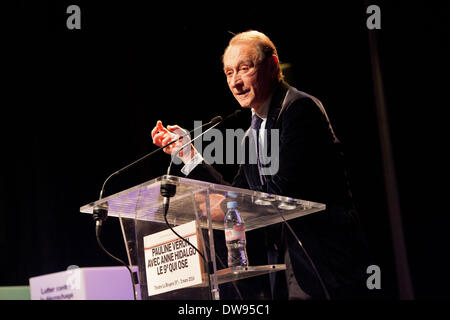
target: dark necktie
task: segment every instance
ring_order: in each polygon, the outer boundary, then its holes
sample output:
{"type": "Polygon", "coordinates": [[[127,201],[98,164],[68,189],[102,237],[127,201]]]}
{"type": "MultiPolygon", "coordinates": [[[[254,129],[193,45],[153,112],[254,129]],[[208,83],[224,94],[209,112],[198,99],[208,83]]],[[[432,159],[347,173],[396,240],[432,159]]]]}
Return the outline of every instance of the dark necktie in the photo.
{"type": "Polygon", "coordinates": [[[262,121],[263,121],[260,117],[255,114],[252,115],[251,125],[252,133],[254,137],[256,149],[256,151],[257,165],[260,178],[261,184],[263,184],[263,180],[261,176],[261,165],[259,157],[259,133],[262,121]]]}

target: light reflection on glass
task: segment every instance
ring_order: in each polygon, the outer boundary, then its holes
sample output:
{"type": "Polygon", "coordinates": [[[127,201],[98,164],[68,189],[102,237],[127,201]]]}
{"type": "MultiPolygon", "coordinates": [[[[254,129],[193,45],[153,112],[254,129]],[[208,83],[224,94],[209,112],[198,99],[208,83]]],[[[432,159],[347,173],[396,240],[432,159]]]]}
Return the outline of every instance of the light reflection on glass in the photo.
{"type": "Polygon", "coordinates": [[[267,206],[271,205],[272,202],[276,200],[275,196],[270,194],[264,193],[258,193],[255,197],[254,202],[255,204],[263,206],[267,206]]]}
{"type": "Polygon", "coordinates": [[[279,209],[288,210],[293,210],[297,208],[297,204],[295,200],[293,198],[287,197],[281,197],[280,200],[280,202],[278,206],[279,209]]]}

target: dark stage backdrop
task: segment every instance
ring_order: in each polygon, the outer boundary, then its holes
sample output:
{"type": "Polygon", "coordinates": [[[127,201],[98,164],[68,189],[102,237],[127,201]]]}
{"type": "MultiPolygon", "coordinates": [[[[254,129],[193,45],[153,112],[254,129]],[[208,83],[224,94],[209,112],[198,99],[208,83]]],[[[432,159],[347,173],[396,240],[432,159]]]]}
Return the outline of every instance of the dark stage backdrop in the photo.
{"type": "MultiPolygon", "coordinates": [[[[362,1],[309,1],[262,3],[225,3],[202,6],[189,3],[160,5],[104,1],[18,1],[7,15],[7,25],[3,48],[4,75],[2,99],[2,148],[0,182],[0,285],[27,285],[29,277],[65,270],[69,265],[88,266],[116,265],[97,247],[92,217],[78,212],[81,206],[97,199],[103,181],[110,173],[155,149],[150,138],[150,132],[157,120],[192,129],[194,120],[207,121],[216,115],[227,115],[239,107],[229,92],[221,67],[221,56],[232,33],[254,29],[265,32],[278,47],[281,62],[292,64],[288,75],[291,84],[321,99],[338,136],[345,146],[349,175],[355,201],[367,233],[374,264],[380,265],[382,288],[376,296],[396,300],[398,295],[389,222],[387,211],[369,52],[368,32],[377,34],[382,71],[411,277],[417,298],[447,298],[449,255],[448,245],[449,223],[447,201],[449,195],[447,115],[449,37],[449,6],[440,2],[422,1],[415,3],[373,1],[381,7],[381,30],[369,31],[366,26],[366,4],[362,1]],[[81,7],[81,30],[68,30],[66,9],[72,3],[81,7]]],[[[106,189],[107,195],[164,174],[170,158],[161,153],[111,180],[106,189]]],[[[126,259],[119,223],[113,219],[108,219],[103,232],[103,242],[115,255],[126,259]]],[[[237,166],[215,165],[229,181],[233,178],[237,166]]],[[[247,128],[249,124],[248,112],[229,126],[247,128]]]]}

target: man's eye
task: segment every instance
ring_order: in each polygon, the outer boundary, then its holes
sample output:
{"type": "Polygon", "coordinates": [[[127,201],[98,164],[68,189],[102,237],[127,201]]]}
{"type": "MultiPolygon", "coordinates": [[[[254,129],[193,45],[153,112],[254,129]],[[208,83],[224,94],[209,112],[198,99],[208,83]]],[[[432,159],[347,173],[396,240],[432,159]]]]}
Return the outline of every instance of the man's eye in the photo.
{"type": "Polygon", "coordinates": [[[227,77],[228,77],[232,76],[233,72],[231,71],[226,71],[225,73],[227,77]]]}

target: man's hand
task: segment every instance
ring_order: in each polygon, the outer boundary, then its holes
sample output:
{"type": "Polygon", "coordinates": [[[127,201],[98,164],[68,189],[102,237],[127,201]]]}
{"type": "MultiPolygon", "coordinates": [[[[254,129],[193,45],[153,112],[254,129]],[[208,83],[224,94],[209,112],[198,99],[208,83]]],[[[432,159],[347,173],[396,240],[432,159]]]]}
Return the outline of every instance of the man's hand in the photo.
{"type": "MultiPolygon", "coordinates": [[[[222,209],[220,205],[224,201],[226,197],[224,195],[211,193],[209,196],[210,202],[210,209],[211,219],[215,221],[223,221],[224,219],[225,214],[222,209]]],[[[194,197],[198,204],[199,202],[199,206],[201,213],[202,218],[207,216],[206,207],[206,202],[205,195],[201,194],[195,194],[194,197]]]]}
{"type": "Polygon", "coordinates": [[[152,139],[154,144],[161,147],[175,140],[179,140],[174,143],[163,149],[167,154],[174,155],[176,154],[185,163],[189,162],[192,158],[197,152],[195,148],[191,145],[187,146],[177,154],[177,152],[182,146],[190,141],[189,134],[181,139],[179,138],[188,132],[177,125],[170,125],[165,128],[162,123],[162,122],[158,120],[156,125],[151,132],[152,139]]]}

